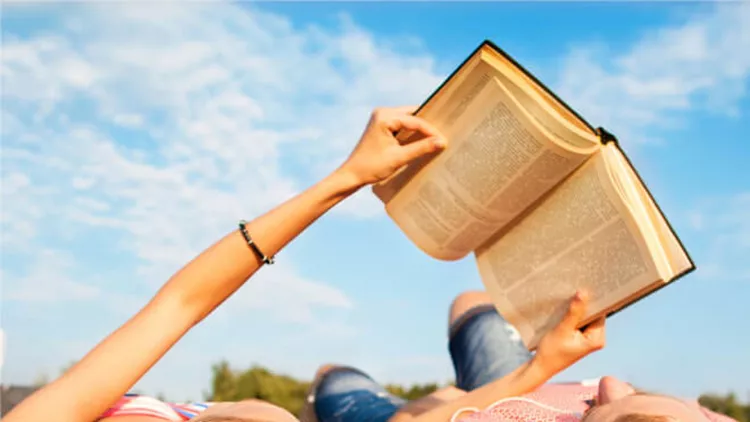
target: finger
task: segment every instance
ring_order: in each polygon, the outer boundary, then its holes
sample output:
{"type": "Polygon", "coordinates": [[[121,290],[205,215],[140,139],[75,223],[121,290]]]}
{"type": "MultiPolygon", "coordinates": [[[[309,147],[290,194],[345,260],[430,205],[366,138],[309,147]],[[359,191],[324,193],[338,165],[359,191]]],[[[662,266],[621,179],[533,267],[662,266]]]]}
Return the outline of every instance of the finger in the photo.
{"type": "Polygon", "coordinates": [[[606,342],[606,317],[602,316],[590,324],[588,326],[583,332],[584,336],[591,345],[594,348],[598,349],[603,348],[606,342]]]}
{"type": "Polygon", "coordinates": [[[400,147],[400,165],[404,165],[416,159],[424,156],[444,149],[446,145],[444,140],[439,137],[430,137],[409,143],[400,147]]]}
{"type": "Polygon", "coordinates": [[[577,329],[586,314],[588,299],[588,294],[584,291],[577,291],[571,300],[567,311],[560,324],[561,325],[568,329],[577,329]]]}
{"type": "Polygon", "coordinates": [[[423,119],[418,117],[406,114],[396,114],[387,118],[386,123],[388,130],[395,132],[404,129],[420,132],[427,137],[440,137],[441,135],[439,131],[432,125],[423,119]]]}

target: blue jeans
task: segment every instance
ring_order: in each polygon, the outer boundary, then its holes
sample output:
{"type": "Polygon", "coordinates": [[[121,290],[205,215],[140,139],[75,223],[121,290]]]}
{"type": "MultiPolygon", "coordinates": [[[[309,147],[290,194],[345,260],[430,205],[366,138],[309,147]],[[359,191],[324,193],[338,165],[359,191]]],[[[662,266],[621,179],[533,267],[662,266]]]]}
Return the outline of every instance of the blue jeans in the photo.
{"type": "MultiPolygon", "coordinates": [[[[466,312],[453,323],[449,331],[449,349],[455,372],[457,387],[465,391],[471,391],[495,380],[502,378],[530,359],[531,355],[522,342],[517,331],[498,314],[492,305],[481,305],[466,312]]],[[[316,415],[320,422],[386,422],[406,401],[389,393],[365,373],[354,368],[342,367],[328,372],[323,378],[314,393],[315,398],[314,407],[316,415]]]]}

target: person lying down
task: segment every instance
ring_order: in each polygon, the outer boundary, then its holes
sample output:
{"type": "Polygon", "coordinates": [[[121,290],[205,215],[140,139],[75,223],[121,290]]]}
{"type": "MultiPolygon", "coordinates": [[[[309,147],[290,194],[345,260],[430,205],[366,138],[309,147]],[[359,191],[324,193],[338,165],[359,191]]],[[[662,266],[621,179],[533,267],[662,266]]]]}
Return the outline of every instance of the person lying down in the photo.
{"type": "MultiPolygon", "coordinates": [[[[67,372],[26,399],[3,418],[8,422],[128,422],[199,421],[285,422],[299,420],[285,410],[262,401],[248,400],[237,403],[204,403],[170,404],[148,397],[125,394],[172,346],[253,276],[261,266],[272,264],[274,255],[330,209],[366,185],[382,181],[415,159],[441,153],[448,143],[429,123],[413,115],[414,107],[377,109],[372,115],[356,147],[340,167],[302,193],[249,223],[240,222],[239,228],[223,237],[173,275],[140,311],[104,339],[67,372]],[[393,134],[402,129],[421,133],[421,139],[401,145],[393,134]]],[[[581,332],[577,327],[588,303],[585,291],[572,296],[567,314],[557,327],[548,333],[533,355],[526,350],[514,328],[501,318],[483,292],[467,292],[457,297],[449,309],[448,346],[455,370],[457,384],[410,403],[389,394],[366,373],[352,367],[325,365],[318,371],[300,419],[304,422],[433,421],[570,421],[603,422],[730,421],[695,404],[666,396],[639,393],[623,382],[606,377],[593,384],[546,384],[554,375],[605,345],[605,323],[602,318],[581,332]]]]}

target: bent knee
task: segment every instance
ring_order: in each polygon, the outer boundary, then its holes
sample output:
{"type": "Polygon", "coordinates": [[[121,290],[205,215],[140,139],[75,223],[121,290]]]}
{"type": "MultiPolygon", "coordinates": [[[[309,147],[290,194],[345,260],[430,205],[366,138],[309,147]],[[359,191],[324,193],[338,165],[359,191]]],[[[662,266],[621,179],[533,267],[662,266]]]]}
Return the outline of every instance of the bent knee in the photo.
{"type": "Polygon", "coordinates": [[[328,363],[330,364],[324,364],[320,366],[317,370],[315,375],[315,379],[319,379],[332,370],[342,366],[343,365],[334,364],[328,363]]]}
{"type": "Polygon", "coordinates": [[[452,326],[454,322],[466,312],[477,306],[491,304],[492,302],[489,295],[483,291],[468,291],[458,295],[454,300],[451,305],[449,313],[449,326],[452,326]]]}

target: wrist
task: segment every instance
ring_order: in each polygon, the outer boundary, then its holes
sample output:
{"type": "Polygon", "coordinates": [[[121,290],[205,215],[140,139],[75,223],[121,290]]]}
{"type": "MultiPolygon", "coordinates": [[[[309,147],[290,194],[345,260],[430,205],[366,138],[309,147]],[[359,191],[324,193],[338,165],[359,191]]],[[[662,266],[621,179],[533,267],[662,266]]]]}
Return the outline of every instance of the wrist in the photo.
{"type": "Polygon", "coordinates": [[[556,375],[560,370],[555,367],[554,363],[549,361],[544,355],[540,355],[536,353],[529,362],[527,369],[529,373],[536,377],[541,379],[543,378],[545,382],[556,375]]]}
{"type": "Polygon", "coordinates": [[[331,173],[328,178],[332,183],[335,186],[343,193],[352,194],[367,184],[360,179],[355,173],[351,171],[345,166],[341,166],[331,173]]]}
{"type": "Polygon", "coordinates": [[[330,186],[336,196],[346,197],[356,192],[365,185],[355,174],[349,171],[345,167],[340,167],[328,175],[323,182],[330,186]]]}

